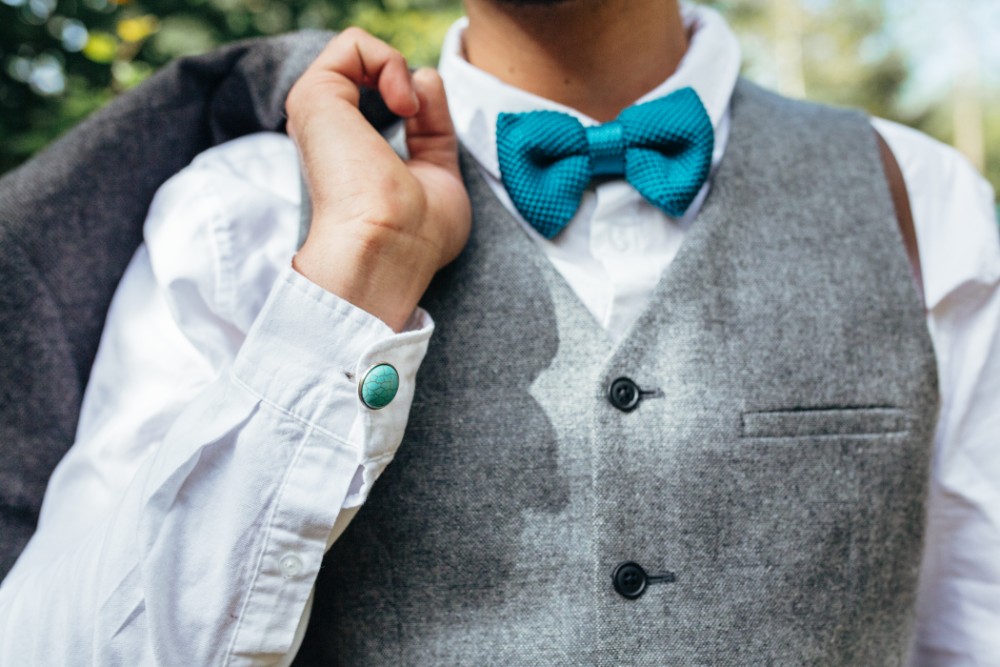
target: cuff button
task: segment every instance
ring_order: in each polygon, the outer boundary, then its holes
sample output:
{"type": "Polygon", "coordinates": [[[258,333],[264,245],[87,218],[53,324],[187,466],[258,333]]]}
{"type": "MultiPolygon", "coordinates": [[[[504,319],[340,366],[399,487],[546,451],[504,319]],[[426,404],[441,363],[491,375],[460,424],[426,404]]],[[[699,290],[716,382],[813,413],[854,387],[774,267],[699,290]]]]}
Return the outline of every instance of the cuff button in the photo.
{"type": "Polygon", "coordinates": [[[285,579],[290,579],[295,577],[300,574],[304,566],[303,562],[299,556],[295,554],[290,553],[285,555],[281,558],[279,563],[282,574],[285,579]]]}
{"type": "Polygon", "coordinates": [[[399,387],[399,378],[398,373],[392,365],[385,363],[380,363],[371,367],[364,375],[359,383],[359,396],[362,402],[370,409],[377,410],[385,407],[394,399],[399,387]]]}

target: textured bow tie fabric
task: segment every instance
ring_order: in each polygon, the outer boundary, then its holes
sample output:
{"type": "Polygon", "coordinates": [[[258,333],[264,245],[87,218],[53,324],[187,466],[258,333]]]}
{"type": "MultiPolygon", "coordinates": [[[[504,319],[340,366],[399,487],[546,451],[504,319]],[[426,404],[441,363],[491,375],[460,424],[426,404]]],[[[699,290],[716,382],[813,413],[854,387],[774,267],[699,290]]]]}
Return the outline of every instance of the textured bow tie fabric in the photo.
{"type": "Polygon", "coordinates": [[[554,238],[574,216],[586,187],[594,177],[623,176],[645,199],[672,217],[681,217],[697,195],[709,173],[714,144],[714,130],[710,119],[698,95],[690,88],[684,88],[657,100],[627,108],[613,121],[586,129],[575,117],[558,112],[501,113],[497,120],[497,148],[502,181],[517,210],[543,237],[554,238]]]}

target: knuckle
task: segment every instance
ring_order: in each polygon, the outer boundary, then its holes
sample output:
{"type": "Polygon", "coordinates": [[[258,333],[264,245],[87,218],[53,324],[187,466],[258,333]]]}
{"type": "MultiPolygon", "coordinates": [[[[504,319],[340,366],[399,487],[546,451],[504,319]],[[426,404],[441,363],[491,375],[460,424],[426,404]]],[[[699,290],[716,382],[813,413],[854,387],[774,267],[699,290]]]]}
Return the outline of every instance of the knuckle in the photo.
{"type": "Polygon", "coordinates": [[[422,67],[414,73],[414,79],[419,81],[420,85],[426,90],[429,90],[435,93],[443,92],[444,88],[443,81],[436,69],[426,67],[422,67]]]}
{"type": "Polygon", "coordinates": [[[337,37],[335,37],[333,41],[339,40],[350,41],[358,41],[372,37],[368,32],[356,26],[350,26],[341,31],[337,37]]]}
{"type": "Polygon", "coordinates": [[[441,81],[441,77],[436,69],[428,66],[422,66],[414,72],[414,76],[418,76],[423,79],[430,82],[436,82],[441,81]]]}
{"type": "Polygon", "coordinates": [[[290,115],[298,111],[301,104],[302,87],[299,82],[296,82],[289,91],[285,100],[285,111],[290,115]]]}
{"type": "Polygon", "coordinates": [[[289,127],[296,127],[300,125],[308,107],[307,95],[305,86],[296,83],[289,92],[285,101],[285,111],[289,127]]]}
{"type": "Polygon", "coordinates": [[[286,126],[290,134],[293,136],[297,130],[299,125],[299,107],[290,93],[288,98],[286,98],[285,106],[286,126]]]}
{"type": "Polygon", "coordinates": [[[387,198],[379,198],[370,203],[364,215],[364,222],[377,228],[399,230],[406,227],[405,208],[399,201],[387,198]]]}
{"type": "Polygon", "coordinates": [[[415,188],[395,176],[386,174],[379,178],[373,189],[379,195],[370,201],[366,215],[366,222],[380,227],[392,229],[400,229],[407,226],[409,219],[415,217],[422,207],[419,188],[415,188]]]}

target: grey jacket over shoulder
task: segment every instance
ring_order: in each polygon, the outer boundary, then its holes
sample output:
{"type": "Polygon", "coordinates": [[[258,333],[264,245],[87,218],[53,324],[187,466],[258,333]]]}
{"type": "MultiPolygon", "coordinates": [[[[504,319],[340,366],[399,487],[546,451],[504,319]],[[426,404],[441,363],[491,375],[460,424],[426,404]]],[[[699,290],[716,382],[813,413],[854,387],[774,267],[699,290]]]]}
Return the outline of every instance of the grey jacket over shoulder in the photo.
{"type": "MultiPolygon", "coordinates": [[[[255,131],[281,131],[284,125],[284,99],[295,80],[332,35],[316,32],[235,44],[206,55],[178,60],[135,89],[124,94],[28,162],[0,179],[0,336],[0,572],[6,574],[34,530],[45,486],[53,469],[74,440],[79,409],[111,297],[126,266],[141,241],[142,227],[150,201],[161,184],[209,147],[255,131]]],[[[367,95],[365,106],[376,124],[390,120],[383,107],[367,95]]]]}

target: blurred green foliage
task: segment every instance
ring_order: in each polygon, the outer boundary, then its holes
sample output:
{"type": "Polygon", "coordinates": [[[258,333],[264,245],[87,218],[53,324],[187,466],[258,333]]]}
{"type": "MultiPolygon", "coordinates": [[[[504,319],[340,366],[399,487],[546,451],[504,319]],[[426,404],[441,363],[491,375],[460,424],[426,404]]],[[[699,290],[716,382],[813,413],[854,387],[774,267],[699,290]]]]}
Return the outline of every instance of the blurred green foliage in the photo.
{"type": "Polygon", "coordinates": [[[435,64],[445,31],[461,13],[459,0],[373,0],[362,2],[347,0],[0,0],[0,173],[17,165],[118,93],[140,82],[157,68],[175,57],[203,52],[225,42],[305,28],[336,29],[356,24],[397,45],[415,65],[435,64]]]}
{"type": "MultiPolygon", "coordinates": [[[[205,51],[228,41],[304,28],[337,29],[356,24],[393,43],[416,65],[435,63],[445,30],[461,13],[460,0],[0,0],[0,173],[14,167],[119,92],[133,86],[172,58],[205,51]]],[[[918,127],[949,143],[956,133],[949,90],[940,90],[936,99],[921,105],[905,104],[904,95],[914,69],[891,31],[887,29],[885,0],[708,0],[702,3],[720,10],[740,35],[747,75],[772,88],[836,104],[863,107],[872,113],[918,127]]],[[[1000,146],[1000,91],[982,90],[979,101],[986,111],[982,121],[983,146],[1000,146]]],[[[1000,152],[984,151],[980,159],[995,187],[1000,190],[1000,152]]]]}
{"type": "MultiPolygon", "coordinates": [[[[995,70],[988,63],[985,42],[995,46],[1000,29],[1000,4],[993,0],[953,0],[948,4],[932,0],[706,0],[702,3],[721,11],[738,34],[743,51],[745,75],[767,86],[791,95],[838,105],[862,108],[872,114],[914,127],[962,150],[1000,193],[1000,79],[982,76],[970,87],[962,87],[956,52],[966,51],[980,70],[995,70]],[[932,94],[913,99],[912,91],[924,68],[937,70],[939,81],[932,94]],[[955,44],[967,35],[956,33],[955,22],[974,23],[978,17],[986,17],[982,25],[965,25],[979,41],[955,44]],[[960,117],[956,100],[960,95],[974,107],[972,116],[960,117]],[[920,37],[902,41],[901,33],[921,25],[920,37]]],[[[996,63],[998,49],[990,51],[996,63]]]]}

